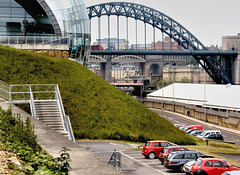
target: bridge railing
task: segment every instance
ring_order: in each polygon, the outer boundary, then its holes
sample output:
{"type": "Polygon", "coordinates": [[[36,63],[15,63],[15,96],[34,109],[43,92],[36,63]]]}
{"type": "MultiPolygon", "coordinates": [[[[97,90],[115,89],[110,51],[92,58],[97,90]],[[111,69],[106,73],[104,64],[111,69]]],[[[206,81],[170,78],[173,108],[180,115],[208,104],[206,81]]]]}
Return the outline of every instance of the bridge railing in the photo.
{"type": "Polygon", "coordinates": [[[34,45],[48,45],[46,44],[55,45],[69,45],[69,38],[65,37],[61,37],[43,36],[0,36],[0,44],[3,45],[11,45],[15,44],[17,45],[21,45],[25,44],[25,45],[29,44],[34,45]]]}

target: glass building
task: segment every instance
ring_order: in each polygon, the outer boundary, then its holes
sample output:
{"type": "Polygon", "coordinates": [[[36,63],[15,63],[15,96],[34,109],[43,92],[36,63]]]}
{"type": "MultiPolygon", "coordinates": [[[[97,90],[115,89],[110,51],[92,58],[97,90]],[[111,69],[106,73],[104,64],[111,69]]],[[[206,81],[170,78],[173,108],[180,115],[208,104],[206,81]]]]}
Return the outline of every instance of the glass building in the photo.
{"type": "Polygon", "coordinates": [[[17,36],[22,39],[22,42],[24,42],[26,37],[32,37],[36,38],[45,37],[51,37],[62,38],[62,42],[67,40],[69,44],[69,52],[70,57],[78,59],[81,62],[85,64],[87,63],[87,58],[89,53],[90,45],[90,22],[86,11],[86,7],[83,0],[0,0],[0,36],[1,38],[13,36],[17,36]]]}

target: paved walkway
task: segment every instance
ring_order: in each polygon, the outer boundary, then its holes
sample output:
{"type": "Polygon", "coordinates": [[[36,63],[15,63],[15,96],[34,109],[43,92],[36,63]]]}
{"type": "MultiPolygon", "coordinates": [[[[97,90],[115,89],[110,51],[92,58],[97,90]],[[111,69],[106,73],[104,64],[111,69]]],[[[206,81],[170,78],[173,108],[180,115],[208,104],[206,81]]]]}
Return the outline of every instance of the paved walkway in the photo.
{"type": "MultiPolygon", "coordinates": [[[[12,113],[20,114],[22,119],[25,120],[30,117],[31,122],[35,127],[35,133],[37,136],[38,143],[42,146],[42,148],[55,157],[60,157],[59,151],[61,151],[62,147],[66,146],[68,148],[72,150],[69,152],[71,160],[70,165],[72,169],[69,174],[72,175],[87,175],[85,174],[94,175],[116,175],[123,174],[110,165],[104,162],[91,153],[90,151],[86,150],[77,144],[71,141],[62,135],[56,132],[45,125],[41,121],[37,120],[22,110],[13,105],[12,106],[12,113]]],[[[10,103],[0,98],[0,107],[5,110],[9,109],[10,103]]]]}

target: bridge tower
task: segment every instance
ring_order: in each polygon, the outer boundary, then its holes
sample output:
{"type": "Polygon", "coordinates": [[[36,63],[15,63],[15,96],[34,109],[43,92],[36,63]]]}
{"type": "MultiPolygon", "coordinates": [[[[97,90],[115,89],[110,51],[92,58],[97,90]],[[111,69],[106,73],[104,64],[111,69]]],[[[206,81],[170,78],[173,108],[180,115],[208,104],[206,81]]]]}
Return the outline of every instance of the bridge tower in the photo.
{"type": "Polygon", "coordinates": [[[233,84],[239,85],[240,83],[240,54],[239,56],[240,52],[240,33],[236,36],[223,36],[222,39],[222,50],[234,50],[238,51],[238,56],[233,62],[233,67],[232,65],[233,73],[233,84]]]}

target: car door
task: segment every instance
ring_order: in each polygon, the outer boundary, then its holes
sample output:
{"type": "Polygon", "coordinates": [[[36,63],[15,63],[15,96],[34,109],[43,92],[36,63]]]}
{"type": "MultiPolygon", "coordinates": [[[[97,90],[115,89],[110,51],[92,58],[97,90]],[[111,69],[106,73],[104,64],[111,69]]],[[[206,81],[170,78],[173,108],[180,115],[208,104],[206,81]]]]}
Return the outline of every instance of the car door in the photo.
{"type": "Polygon", "coordinates": [[[225,163],[221,161],[216,160],[212,161],[214,162],[214,174],[212,175],[221,175],[221,174],[229,169],[229,166],[225,163]]]}
{"type": "Polygon", "coordinates": [[[159,156],[160,153],[163,148],[164,147],[162,147],[160,142],[155,142],[154,144],[153,142],[153,147],[155,155],[158,156],[159,156]]]}

